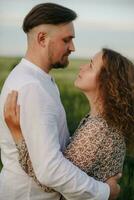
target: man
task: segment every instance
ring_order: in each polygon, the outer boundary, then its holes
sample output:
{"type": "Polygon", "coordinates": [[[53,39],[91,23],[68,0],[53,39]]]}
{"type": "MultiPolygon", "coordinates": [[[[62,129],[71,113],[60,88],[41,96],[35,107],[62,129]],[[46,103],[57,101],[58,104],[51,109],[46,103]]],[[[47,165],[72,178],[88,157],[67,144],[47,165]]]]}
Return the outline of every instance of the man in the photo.
{"type": "Polygon", "coordinates": [[[112,199],[116,198],[119,191],[118,185],[116,183],[116,179],[109,180],[108,184],[97,181],[90,177],[78,168],[72,164],[69,160],[65,159],[62,153],[68,141],[69,135],[67,127],[65,112],[60,99],[59,91],[53,79],[48,73],[53,68],[62,68],[68,65],[68,55],[74,50],[74,45],[72,40],[75,36],[74,29],[72,21],[77,17],[74,11],[56,4],[49,3],[45,3],[36,6],[31,10],[24,20],[23,27],[24,32],[27,34],[28,44],[28,48],[25,56],[9,75],[3,87],[1,95],[0,114],[1,119],[0,132],[0,138],[1,156],[3,164],[3,168],[0,177],[0,199],[5,200],[60,200],[60,192],[66,199],[73,200],[88,200],[92,199],[102,200],[106,200],[110,197],[112,199]],[[38,180],[43,184],[54,189],[56,192],[51,193],[43,192],[36,184],[21,168],[19,164],[17,150],[8,128],[4,120],[3,113],[3,109],[6,97],[13,90],[17,90],[19,93],[19,98],[18,100],[21,107],[21,126],[35,173],[38,180]]]}

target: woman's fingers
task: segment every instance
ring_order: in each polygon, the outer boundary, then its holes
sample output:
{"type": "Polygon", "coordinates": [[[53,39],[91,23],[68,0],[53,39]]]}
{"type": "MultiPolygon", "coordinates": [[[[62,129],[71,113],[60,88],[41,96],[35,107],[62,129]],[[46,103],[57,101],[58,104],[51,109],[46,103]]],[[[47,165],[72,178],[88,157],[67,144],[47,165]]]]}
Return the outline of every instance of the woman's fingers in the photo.
{"type": "Polygon", "coordinates": [[[6,100],[4,107],[4,116],[6,123],[7,121],[10,117],[9,115],[10,111],[10,102],[9,104],[11,97],[11,93],[9,93],[6,100]]]}
{"type": "Polygon", "coordinates": [[[18,109],[17,106],[18,108],[17,102],[18,96],[18,92],[16,91],[12,91],[12,92],[8,94],[5,104],[4,109],[4,114],[5,120],[7,124],[11,122],[14,123],[16,123],[18,119],[18,115],[17,111],[18,113],[18,109]]]}
{"type": "Polygon", "coordinates": [[[20,124],[20,105],[17,105],[16,110],[17,123],[20,124]]]}
{"type": "Polygon", "coordinates": [[[17,106],[18,92],[16,91],[12,91],[11,96],[11,105],[10,109],[12,110],[10,110],[12,114],[14,114],[15,117],[16,115],[17,106]]]}
{"type": "Polygon", "coordinates": [[[11,132],[13,138],[15,142],[16,143],[17,143],[22,139],[22,135],[20,125],[20,107],[21,106],[17,105],[18,93],[17,91],[13,91],[9,94],[8,95],[5,103],[4,110],[4,115],[6,123],[11,132]]]}

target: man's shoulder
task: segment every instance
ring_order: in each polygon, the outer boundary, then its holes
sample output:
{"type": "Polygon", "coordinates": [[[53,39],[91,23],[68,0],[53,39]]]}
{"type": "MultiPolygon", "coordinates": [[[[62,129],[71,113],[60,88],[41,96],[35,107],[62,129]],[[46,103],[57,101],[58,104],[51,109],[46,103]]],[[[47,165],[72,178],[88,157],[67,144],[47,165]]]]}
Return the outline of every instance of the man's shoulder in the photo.
{"type": "Polygon", "coordinates": [[[6,80],[5,81],[3,88],[5,87],[8,88],[16,90],[19,90],[26,85],[32,84],[33,83],[37,83],[38,81],[32,74],[28,73],[29,72],[24,69],[26,68],[23,68],[19,63],[9,74],[6,80]]]}

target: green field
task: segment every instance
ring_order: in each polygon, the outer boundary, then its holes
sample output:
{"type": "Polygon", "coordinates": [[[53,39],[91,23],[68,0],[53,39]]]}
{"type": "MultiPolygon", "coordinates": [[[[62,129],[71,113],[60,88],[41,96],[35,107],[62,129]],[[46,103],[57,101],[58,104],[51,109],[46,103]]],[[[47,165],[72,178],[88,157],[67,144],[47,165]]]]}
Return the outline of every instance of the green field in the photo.
{"type": "MultiPolygon", "coordinates": [[[[83,94],[73,86],[73,83],[76,77],[80,65],[86,62],[86,60],[74,59],[70,61],[70,65],[65,69],[54,70],[50,73],[54,76],[57,83],[60,89],[61,93],[61,98],[65,108],[67,115],[68,125],[71,135],[74,131],[78,125],[78,124],[80,120],[89,110],[88,102],[83,94]]],[[[121,179],[120,183],[122,187],[122,191],[118,200],[134,200],[134,164],[133,149],[130,149],[131,155],[127,155],[124,166],[123,174],[123,178],[121,179]]],[[[9,73],[20,59],[21,58],[2,58],[1,56],[0,61],[0,90],[2,86],[5,79],[9,73]]]]}

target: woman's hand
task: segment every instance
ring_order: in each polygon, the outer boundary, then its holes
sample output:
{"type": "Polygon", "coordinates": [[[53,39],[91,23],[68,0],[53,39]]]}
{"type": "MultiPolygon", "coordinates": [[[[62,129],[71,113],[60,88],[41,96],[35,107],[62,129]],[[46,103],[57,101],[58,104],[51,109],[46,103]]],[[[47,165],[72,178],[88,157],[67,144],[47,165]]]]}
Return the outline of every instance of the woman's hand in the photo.
{"type": "Polygon", "coordinates": [[[17,105],[18,93],[17,91],[11,91],[13,92],[9,93],[4,106],[4,117],[7,125],[11,132],[13,138],[16,144],[18,144],[23,138],[23,137],[20,125],[20,107],[21,106],[17,105]]]}

